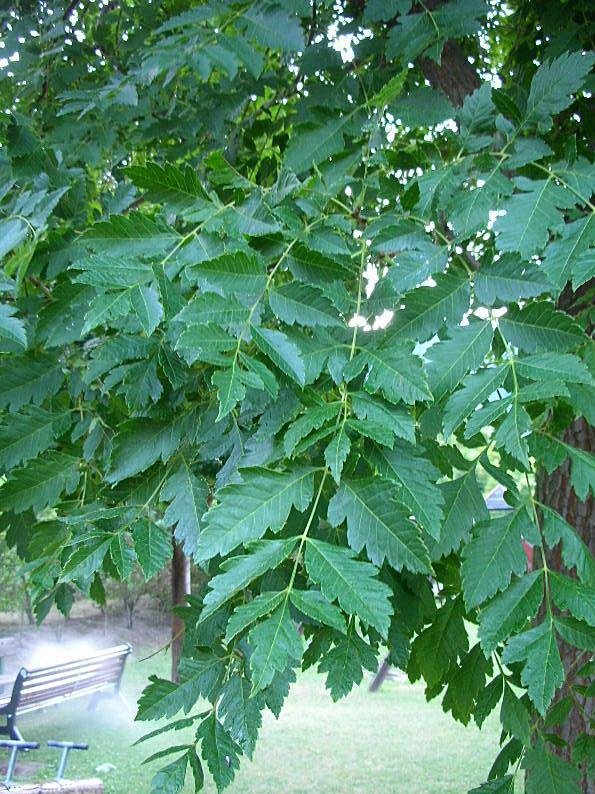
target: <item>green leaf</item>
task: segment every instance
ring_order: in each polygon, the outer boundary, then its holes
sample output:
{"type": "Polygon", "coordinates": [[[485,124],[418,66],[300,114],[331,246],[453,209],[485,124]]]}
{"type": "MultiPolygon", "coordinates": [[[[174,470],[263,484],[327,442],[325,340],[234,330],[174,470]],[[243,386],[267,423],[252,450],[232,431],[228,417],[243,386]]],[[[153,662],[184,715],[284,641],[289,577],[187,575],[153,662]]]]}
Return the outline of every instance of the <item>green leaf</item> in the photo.
{"type": "Polygon", "coordinates": [[[529,696],[539,713],[544,717],[556,691],[564,683],[564,671],[555,637],[553,623],[547,619],[540,624],[510,639],[505,648],[502,659],[507,664],[518,662],[524,662],[521,678],[522,683],[527,689],[529,696]]]}
{"type": "Polygon", "coordinates": [[[526,794],[580,794],[582,789],[579,785],[580,779],[579,771],[570,763],[558,755],[547,752],[544,742],[540,739],[535,745],[526,751],[523,761],[523,768],[527,770],[526,785],[526,794]]]}
{"type": "Polygon", "coordinates": [[[0,365],[0,408],[9,408],[11,412],[18,411],[23,406],[32,402],[36,405],[40,405],[45,399],[53,395],[59,390],[64,378],[62,367],[60,362],[51,356],[47,355],[36,357],[25,355],[21,356],[12,356],[0,365]]]}
{"type": "Polygon", "coordinates": [[[219,421],[232,412],[236,405],[243,400],[246,394],[246,390],[242,380],[241,373],[235,356],[231,366],[227,369],[215,371],[212,376],[212,383],[217,389],[219,404],[219,409],[216,421],[219,421]]]}
{"type": "Polygon", "coordinates": [[[496,245],[499,251],[520,253],[523,259],[529,259],[543,250],[548,241],[550,231],[559,230],[564,222],[560,210],[567,209],[573,206],[577,199],[569,190],[555,183],[551,177],[543,180],[530,180],[525,177],[517,177],[515,182],[520,191],[504,202],[501,208],[507,213],[495,221],[494,230],[497,234],[496,245]]]}
{"type": "Polygon", "coordinates": [[[238,593],[254,580],[268,571],[274,569],[290,555],[296,545],[297,539],[291,538],[287,540],[266,540],[251,544],[249,554],[226,559],[220,566],[220,573],[211,579],[209,583],[209,592],[205,595],[200,621],[203,622],[228,600],[238,593]]]}
{"type": "Polygon", "coordinates": [[[475,709],[475,701],[485,686],[486,677],[491,673],[491,662],[484,657],[479,644],[476,644],[462,659],[459,665],[449,674],[448,685],[442,703],[443,711],[452,713],[453,718],[465,725],[468,724],[475,709]]]}
{"type": "Polygon", "coordinates": [[[252,758],[262,719],[261,713],[265,703],[259,698],[250,696],[251,692],[249,680],[238,675],[232,675],[224,685],[219,703],[219,713],[223,719],[223,725],[232,738],[242,749],[248,757],[252,758]]]}
{"type": "Polygon", "coordinates": [[[497,595],[481,609],[479,617],[479,636],[482,647],[486,655],[493,653],[498,644],[517,632],[534,618],[543,601],[543,574],[540,569],[526,574],[514,580],[507,589],[497,595]]]}
{"type": "Polygon", "coordinates": [[[425,127],[437,124],[455,116],[454,109],[452,105],[442,93],[425,86],[420,86],[413,89],[403,96],[398,97],[396,101],[390,100],[389,111],[405,125],[412,127],[425,127]]]}
{"type": "Polygon", "coordinates": [[[548,546],[553,550],[560,542],[562,546],[561,552],[564,565],[568,568],[575,568],[581,581],[586,584],[595,584],[595,559],[588,548],[578,535],[573,527],[569,524],[555,511],[544,505],[540,505],[542,517],[542,530],[544,538],[548,546]]]}
{"type": "Polygon", "coordinates": [[[234,350],[237,346],[237,342],[228,333],[218,326],[213,324],[189,325],[180,335],[175,345],[176,349],[190,365],[198,360],[225,366],[229,361],[222,356],[222,352],[234,350]]]}
{"type": "MultiPolygon", "coordinates": [[[[254,376],[253,380],[255,379],[261,383],[257,388],[262,388],[276,401],[279,394],[279,384],[274,374],[264,363],[257,359],[240,352],[240,359],[248,371],[254,376]]],[[[247,385],[251,385],[248,379],[248,374],[244,372],[243,376],[247,385]]]]}
{"type": "Polygon", "coordinates": [[[378,663],[376,655],[372,648],[357,634],[353,621],[351,621],[348,628],[346,637],[337,641],[333,648],[325,653],[318,667],[320,673],[328,673],[326,681],[326,688],[330,690],[331,698],[336,701],[345,696],[352,690],[353,686],[361,684],[364,668],[370,672],[376,672],[378,663]]]}
{"type": "Polygon", "coordinates": [[[389,79],[383,86],[369,101],[370,105],[381,110],[385,106],[397,98],[403,90],[409,69],[407,67],[389,79]]]}
{"type": "Polygon", "coordinates": [[[351,435],[355,434],[355,437],[359,436],[363,436],[381,445],[386,446],[392,449],[394,445],[394,437],[392,432],[384,424],[370,420],[362,421],[355,419],[348,419],[345,424],[348,431],[351,431],[351,435]]]}
{"type": "MultiPolygon", "coordinates": [[[[558,635],[567,643],[581,650],[591,652],[595,646],[595,628],[587,623],[573,617],[557,616],[554,619],[555,628],[558,635]]],[[[591,623],[593,619],[591,615],[591,623]]]]}
{"type": "Polygon", "coordinates": [[[475,537],[464,547],[461,574],[465,603],[468,609],[480,604],[500,590],[506,589],[510,583],[512,574],[522,575],[526,570],[527,560],[522,544],[522,534],[527,531],[529,520],[524,510],[510,511],[508,515],[481,523],[476,530],[475,537]]]}
{"type": "Polygon", "coordinates": [[[340,610],[326,599],[320,591],[316,590],[297,590],[293,587],[290,593],[291,601],[296,608],[305,615],[342,633],[346,632],[345,620],[340,610]]]}
{"type": "Polygon", "coordinates": [[[176,683],[153,675],[148,678],[150,682],[143,691],[139,699],[136,720],[143,721],[160,719],[164,717],[172,717],[182,709],[186,715],[190,712],[200,697],[211,698],[225,672],[225,662],[220,657],[197,650],[195,658],[184,658],[180,665],[179,674],[180,682],[176,683]]]}
{"type": "Polygon", "coordinates": [[[532,424],[531,419],[525,408],[517,400],[513,400],[511,408],[498,428],[494,437],[496,448],[502,447],[517,460],[521,463],[523,467],[527,470],[529,469],[529,462],[527,441],[525,437],[532,429],[532,424]]]}
{"type": "Polygon", "coordinates": [[[503,679],[502,675],[498,675],[493,679],[477,697],[474,718],[478,727],[481,728],[489,715],[498,704],[502,697],[503,683],[503,679]]]}
{"type": "Polygon", "coordinates": [[[103,535],[93,538],[77,547],[73,553],[69,556],[63,567],[59,582],[66,583],[76,580],[88,580],[102,566],[105,556],[110,551],[113,540],[112,536],[107,536],[103,535]]]}
{"type": "Polygon", "coordinates": [[[268,295],[269,303],[272,311],[278,319],[290,325],[296,323],[306,326],[325,326],[344,327],[345,323],[341,319],[330,300],[323,295],[322,291],[312,286],[293,282],[271,290],[268,295]]]}
{"type": "Polygon", "coordinates": [[[391,29],[387,46],[387,57],[391,59],[396,56],[404,63],[412,61],[432,44],[428,55],[439,61],[444,41],[449,38],[473,34],[479,27],[478,19],[486,14],[486,6],[482,0],[455,0],[447,5],[434,10],[430,13],[426,12],[405,15],[401,13],[398,19],[398,24],[391,29]]]}
{"type": "Polygon", "coordinates": [[[29,227],[23,219],[17,218],[8,218],[0,220],[0,258],[2,258],[8,253],[18,246],[26,239],[29,232],[29,227]]]}
{"type": "Polygon", "coordinates": [[[140,520],[135,525],[133,530],[134,548],[145,579],[149,580],[165,566],[171,557],[172,553],[172,541],[169,533],[150,520],[140,520]]]}
{"type": "Polygon", "coordinates": [[[241,483],[233,483],[220,490],[217,495],[217,504],[205,515],[205,527],[200,536],[197,551],[198,558],[204,560],[210,559],[218,554],[224,555],[238,546],[261,538],[268,529],[279,531],[286,522],[292,507],[302,512],[307,508],[313,497],[314,469],[304,468],[283,472],[254,468],[243,470],[241,483]]]}
{"type": "Polygon", "coordinates": [[[118,532],[112,539],[109,546],[110,555],[120,579],[123,581],[129,577],[132,572],[136,556],[133,550],[126,540],[126,536],[124,532],[118,532]]]}
{"type": "Polygon", "coordinates": [[[574,279],[575,288],[583,282],[587,269],[587,262],[592,266],[593,253],[588,251],[589,247],[595,242],[595,217],[593,213],[586,217],[564,225],[561,239],[551,242],[547,247],[544,254],[543,269],[549,279],[559,290],[563,289],[566,283],[574,279]]]}
{"type": "Polygon", "coordinates": [[[534,302],[521,309],[514,307],[509,308],[507,314],[500,318],[499,327],[510,343],[530,353],[541,352],[564,352],[575,349],[586,341],[585,337],[579,325],[563,312],[556,310],[553,304],[546,302],[534,302]]]}
{"type": "Polygon", "coordinates": [[[436,560],[458,550],[462,542],[467,540],[471,530],[476,524],[489,519],[489,513],[483,496],[477,483],[475,466],[471,466],[469,470],[461,477],[438,485],[444,498],[444,514],[438,543],[429,543],[432,560],[436,560]]]}
{"type": "Polygon", "coordinates": [[[435,286],[423,286],[407,294],[404,299],[404,308],[397,311],[388,330],[388,334],[391,339],[413,339],[417,341],[425,341],[441,328],[444,323],[448,325],[458,325],[469,306],[470,290],[468,279],[447,272],[435,277],[435,286]]]}
{"type": "Polygon", "coordinates": [[[515,366],[517,373],[532,380],[545,381],[558,380],[566,382],[592,384],[592,377],[587,367],[580,358],[571,354],[550,352],[542,354],[536,354],[515,360],[515,366]]]}
{"type": "Polygon", "coordinates": [[[368,420],[383,426],[395,436],[414,443],[415,439],[415,425],[413,417],[404,407],[387,404],[381,398],[370,395],[365,392],[354,392],[350,394],[353,410],[360,420],[368,420]]]}
{"type": "Polygon", "coordinates": [[[573,268],[574,275],[573,278],[573,289],[576,290],[591,279],[595,273],[595,248],[591,248],[579,255],[574,263],[573,268]]]}
{"type": "Polygon", "coordinates": [[[411,650],[413,662],[425,680],[429,687],[434,687],[444,678],[456,663],[459,656],[466,652],[468,648],[468,637],[463,618],[464,612],[462,599],[458,598],[454,599],[449,598],[437,611],[431,624],[421,631],[414,641],[411,650]]]}
{"type": "Polygon", "coordinates": [[[491,347],[493,335],[493,330],[490,322],[480,321],[452,329],[449,334],[449,339],[439,342],[428,349],[424,355],[431,361],[428,370],[428,384],[435,399],[439,399],[454,389],[458,385],[469,370],[476,369],[483,363],[484,359],[491,347]]]}
{"type": "Polygon", "coordinates": [[[168,478],[161,489],[160,499],[169,503],[162,520],[169,526],[174,528],[174,536],[177,542],[182,544],[184,552],[187,556],[195,556],[202,524],[202,516],[205,512],[207,507],[208,485],[204,478],[193,473],[186,460],[183,460],[175,471],[168,478]]]}
{"type": "Polygon", "coordinates": [[[325,123],[313,128],[306,128],[294,133],[286,150],[284,163],[287,168],[299,174],[342,150],[344,146],[344,133],[352,114],[345,116],[340,116],[333,118],[325,123]]]}
{"type": "Polygon", "coordinates": [[[289,269],[293,276],[301,282],[314,285],[324,290],[330,288],[338,282],[342,281],[349,275],[349,271],[342,262],[335,260],[301,244],[295,244],[286,258],[289,269]]]}
{"type": "MultiPolygon", "coordinates": [[[[477,177],[479,183],[471,190],[458,191],[451,202],[449,208],[449,218],[457,239],[462,241],[487,228],[490,212],[494,206],[498,206],[501,195],[509,196],[512,192],[512,184],[501,172],[497,164],[485,172],[480,172],[477,177]]],[[[492,165],[488,162],[488,166],[492,165]]]]}
{"type": "Polygon", "coordinates": [[[163,317],[163,308],[160,302],[158,294],[153,288],[147,287],[143,287],[136,285],[132,290],[130,294],[130,302],[134,311],[138,318],[147,336],[151,335],[157,327],[163,317]]]}
{"type": "Polygon", "coordinates": [[[268,592],[261,593],[251,600],[236,607],[229,620],[226,631],[225,640],[228,644],[241,632],[260,618],[271,613],[283,600],[286,596],[286,591],[268,592]]]}
{"type": "Polygon", "coordinates": [[[129,291],[121,291],[123,292],[101,294],[97,296],[92,300],[88,310],[85,315],[85,319],[81,334],[86,335],[94,328],[101,325],[109,326],[113,322],[118,320],[129,313],[131,304],[131,295],[129,291]]]}
{"type": "Polygon", "coordinates": [[[504,730],[527,746],[531,745],[531,732],[530,715],[524,704],[514,693],[510,686],[507,683],[504,688],[504,693],[500,715],[500,720],[504,730]]]}
{"type": "Polygon", "coordinates": [[[210,259],[190,266],[187,270],[190,277],[197,280],[203,288],[207,287],[219,291],[223,291],[225,295],[238,294],[246,294],[252,296],[260,295],[264,290],[267,278],[265,264],[261,257],[254,252],[237,251],[232,253],[226,253],[214,259],[210,259]]]}
{"type": "Polygon", "coordinates": [[[126,173],[136,186],[145,191],[145,198],[149,201],[156,204],[165,204],[178,210],[188,210],[209,199],[199,180],[197,173],[188,166],[183,169],[169,163],[162,165],[152,162],[141,166],[131,166],[126,169],[126,173]]]}
{"type": "Polygon", "coordinates": [[[305,383],[305,364],[301,357],[299,348],[284,334],[276,330],[251,326],[252,338],[261,351],[283,372],[303,387],[305,383]]]}
{"type": "Polygon", "coordinates": [[[475,296],[481,305],[492,306],[497,302],[505,302],[514,301],[524,298],[536,297],[551,292],[552,286],[546,274],[541,273],[539,268],[531,263],[523,262],[517,254],[510,253],[504,255],[496,261],[482,266],[475,276],[474,288],[475,296]]]}
{"type": "Polygon", "coordinates": [[[585,501],[590,490],[595,494],[595,455],[589,452],[570,445],[552,436],[544,434],[534,435],[533,451],[541,461],[550,474],[569,457],[571,462],[570,477],[572,485],[580,500],[585,501]]]}
{"type": "MultiPolygon", "coordinates": [[[[430,277],[443,272],[448,260],[448,255],[446,250],[437,246],[429,245],[425,242],[418,244],[418,249],[400,251],[390,267],[386,275],[386,280],[398,294],[411,290],[417,287],[430,277]]],[[[373,247],[382,252],[386,248],[391,253],[391,249],[400,245],[400,231],[397,226],[395,232],[398,236],[393,240],[390,234],[390,228],[376,236],[373,247]]],[[[397,300],[396,296],[390,296],[385,305],[378,308],[393,308],[397,300]]],[[[381,291],[385,281],[381,281],[369,300],[374,304],[376,291],[381,291]]]]}
{"type": "Polygon", "coordinates": [[[301,658],[303,650],[302,641],[297,631],[296,626],[291,618],[288,606],[288,596],[268,617],[257,624],[251,631],[249,635],[249,641],[252,648],[252,654],[250,658],[250,664],[252,680],[252,693],[259,692],[271,683],[276,672],[284,671],[288,665],[297,666],[301,658]]]}
{"type": "Polygon", "coordinates": [[[565,52],[556,59],[542,63],[537,70],[532,80],[524,117],[524,126],[535,126],[544,133],[551,129],[553,122],[552,117],[568,107],[572,101],[572,95],[581,88],[587,75],[595,62],[595,57],[591,52],[584,55],[580,52],[565,52]]]}
{"type": "Polygon", "coordinates": [[[234,741],[213,712],[210,716],[201,723],[196,733],[197,740],[201,742],[201,756],[205,761],[212,776],[218,791],[221,791],[231,783],[239,766],[239,756],[242,752],[241,747],[234,741]]]}
{"type": "Polygon", "coordinates": [[[159,459],[166,462],[177,450],[182,438],[186,435],[191,438],[190,427],[192,416],[186,415],[167,422],[141,418],[130,420],[122,424],[114,439],[109,469],[106,476],[108,482],[115,483],[145,470],[159,459]]]}
{"type": "Polygon", "coordinates": [[[56,438],[60,437],[72,424],[71,414],[67,412],[53,412],[38,408],[31,408],[25,413],[15,413],[6,418],[6,423],[0,426],[0,470],[9,470],[30,459],[36,457],[50,447],[56,438]]]}
{"type": "Polygon", "coordinates": [[[341,406],[340,402],[332,403],[309,408],[306,412],[291,424],[284,435],[283,444],[287,456],[291,457],[299,441],[315,429],[320,429],[326,422],[334,419],[337,415],[341,406]]]}
{"type": "Polygon", "coordinates": [[[387,634],[393,607],[389,604],[390,589],[377,578],[377,569],[371,564],[354,559],[354,554],[350,549],[332,545],[309,537],[305,556],[306,568],[310,578],[319,585],[324,596],[330,601],[337,599],[342,609],[349,614],[356,614],[361,620],[377,629],[384,638],[387,634]]]}
{"type": "Polygon", "coordinates": [[[414,447],[403,442],[398,442],[392,451],[376,447],[373,456],[373,461],[381,477],[389,480],[398,486],[397,496],[411,511],[420,525],[433,538],[438,539],[443,518],[442,506],[444,502],[443,496],[436,484],[439,474],[433,465],[414,447]]]}
{"type": "Polygon", "coordinates": [[[245,26],[247,35],[255,39],[263,46],[288,52],[295,52],[304,49],[304,38],[302,29],[299,21],[294,14],[289,14],[281,9],[263,9],[251,8],[242,15],[242,21],[245,26]]]}
{"type": "Polygon", "coordinates": [[[99,252],[113,256],[136,256],[149,255],[154,256],[169,249],[173,249],[176,244],[181,239],[178,233],[170,226],[153,220],[141,212],[132,212],[127,215],[111,215],[109,220],[96,223],[83,234],[82,241],[99,252]]]}
{"type": "Polygon", "coordinates": [[[73,279],[74,282],[105,289],[115,289],[132,287],[144,283],[153,279],[153,272],[151,267],[147,262],[129,257],[115,256],[110,256],[102,254],[88,256],[80,259],[76,259],[71,268],[79,271],[73,279]]]}
{"type": "Polygon", "coordinates": [[[6,339],[22,348],[27,348],[27,337],[25,327],[22,320],[14,316],[16,313],[16,307],[0,303],[0,338],[6,339]]]}
{"type": "Polygon", "coordinates": [[[462,388],[454,392],[448,399],[445,407],[443,425],[445,438],[448,438],[460,425],[466,417],[473,413],[478,404],[484,402],[503,384],[507,371],[506,367],[494,367],[483,369],[466,377],[463,381],[462,388]]]}
{"type": "MultiPolygon", "coordinates": [[[[188,761],[188,753],[185,753],[158,771],[153,777],[151,781],[151,794],[180,794],[184,786],[186,776],[188,761]]],[[[182,748],[176,748],[177,751],[182,748]]]]}
{"type": "Polygon", "coordinates": [[[212,323],[223,325],[243,324],[249,320],[250,310],[233,297],[225,297],[212,293],[205,293],[193,298],[182,310],[175,319],[188,325],[202,325],[212,323]]]}
{"type": "Polygon", "coordinates": [[[329,469],[336,483],[339,484],[341,480],[341,475],[345,461],[347,460],[351,446],[351,442],[346,432],[344,422],[339,427],[330,443],[326,447],[324,453],[325,462],[329,469]]]}
{"type": "Polygon", "coordinates": [[[585,733],[581,733],[574,743],[574,747],[572,753],[572,759],[575,764],[584,764],[587,772],[587,776],[591,778],[594,776],[595,768],[595,738],[585,733]]]}
{"type": "Polygon", "coordinates": [[[424,374],[421,359],[414,355],[409,346],[396,344],[388,349],[379,349],[365,348],[360,352],[345,371],[345,377],[349,378],[366,366],[367,374],[364,384],[365,389],[372,393],[379,391],[389,400],[395,403],[402,401],[411,404],[417,401],[426,401],[432,400],[432,395],[428,388],[424,374]]]}
{"type": "Polygon", "coordinates": [[[19,514],[30,508],[37,512],[57,503],[63,493],[70,494],[76,489],[81,475],[79,459],[58,451],[51,451],[42,459],[34,460],[26,467],[13,470],[8,478],[0,488],[3,511],[11,510],[19,514]]]}
{"type": "Polygon", "coordinates": [[[332,526],[337,526],[346,520],[348,529],[347,537],[349,545],[358,553],[365,547],[368,556],[375,565],[381,566],[386,558],[391,566],[399,571],[405,568],[415,573],[430,573],[430,563],[428,553],[417,527],[409,518],[409,510],[395,501],[395,489],[389,482],[369,478],[360,480],[344,480],[339,490],[329,502],[328,519],[332,526]]]}
{"type": "Polygon", "coordinates": [[[557,607],[561,610],[568,610],[575,618],[586,621],[590,625],[595,626],[595,586],[590,586],[569,578],[552,570],[550,577],[551,593],[557,607]]]}

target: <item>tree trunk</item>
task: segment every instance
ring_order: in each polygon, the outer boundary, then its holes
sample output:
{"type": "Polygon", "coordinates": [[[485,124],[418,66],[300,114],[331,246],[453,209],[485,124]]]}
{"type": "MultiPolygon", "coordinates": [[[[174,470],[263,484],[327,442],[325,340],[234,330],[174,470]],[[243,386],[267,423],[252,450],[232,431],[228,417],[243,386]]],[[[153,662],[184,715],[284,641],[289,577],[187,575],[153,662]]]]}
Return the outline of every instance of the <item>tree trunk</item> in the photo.
{"type": "MultiPolygon", "coordinates": [[[[578,535],[595,555],[594,508],[594,499],[590,494],[585,501],[580,501],[570,483],[569,474],[569,460],[549,475],[543,470],[539,473],[536,488],[537,499],[557,512],[570,524],[574,527],[578,535]]],[[[567,742],[567,746],[556,748],[556,752],[567,760],[571,760],[571,754],[577,738],[582,732],[590,733],[589,720],[595,717],[594,699],[585,699],[572,690],[572,684],[588,684],[588,681],[578,679],[574,674],[587,660],[588,654],[560,641],[559,646],[563,663],[568,676],[565,684],[557,696],[558,700],[570,694],[573,698],[573,707],[563,725],[549,730],[567,742]]],[[[580,449],[595,452],[595,430],[582,418],[575,421],[565,432],[563,438],[564,442],[580,449]]],[[[549,568],[575,578],[574,572],[565,568],[561,555],[561,548],[558,546],[552,550],[546,550],[546,560],[549,568]]],[[[583,769],[582,789],[585,794],[595,794],[595,781],[587,779],[586,769],[583,769]]]]}
{"type": "MultiPolygon", "coordinates": [[[[191,592],[191,573],[190,560],[184,553],[181,547],[174,541],[171,571],[171,584],[172,608],[186,605],[186,595],[191,592]]],[[[171,632],[171,645],[172,667],[171,677],[174,682],[178,682],[178,666],[182,651],[184,636],[184,624],[182,620],[176,613],[172,611],[171,632]]]]}

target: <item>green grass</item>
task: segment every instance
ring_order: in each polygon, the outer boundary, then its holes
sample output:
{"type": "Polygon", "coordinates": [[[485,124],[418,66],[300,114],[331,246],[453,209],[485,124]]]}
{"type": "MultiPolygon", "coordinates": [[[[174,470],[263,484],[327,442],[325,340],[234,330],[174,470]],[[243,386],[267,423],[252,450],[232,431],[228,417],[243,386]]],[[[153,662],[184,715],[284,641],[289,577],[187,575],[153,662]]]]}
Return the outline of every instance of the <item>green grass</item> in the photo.
{"type": "MultiPolygon", "coordinates": [[[[336,705],[324,690],[324,679],[311,672],[300,677],[278,722],[267,712],[253,763],[245,759],[230,792],[246,794],[307,794],[311,793],[340,794],[394,792],[398,794],[461,794],[484,780],[498,747],[498,721],[492,716],[480,733],[473,725],[465,728],[443,713],[437,701],[426,703],[421,686],[398,680],[387,680],[380,691],[370,695],[364,685],[336,705]]],[[[72,702],[45,712],[23,716],[19,725],[26,739],[45,743],[47,739],[88,741],[90,751],[70,754],[67,777],[94,777],[97,765],[112,763],[115,769],[102,775],[107,794],[141,794],[150,790],[150,780],[159,765],[141,766],[143,757],[170,744],[180,744],[191,739],[191,731],[166,735],[137,747],[131,747],[133,741],[156,726],[151,723],[135,723],[117,701],[104,700],[96,712],[87,712],[86,701],[72,702]]],[[[168,659],[162,656],[143,663],[133,659],[128,666],[123,690],[133,705],[148,673],[168,674],[168,659]]],[[[24,763],[37,766],[28,779],[52,777],[58,753],[45,748],[30,754],[24,763]]],[[[205,791],[216,791],[210,780],[205,791]]],[[[185,792],[191,792],[189,776],[185,792]]]]}

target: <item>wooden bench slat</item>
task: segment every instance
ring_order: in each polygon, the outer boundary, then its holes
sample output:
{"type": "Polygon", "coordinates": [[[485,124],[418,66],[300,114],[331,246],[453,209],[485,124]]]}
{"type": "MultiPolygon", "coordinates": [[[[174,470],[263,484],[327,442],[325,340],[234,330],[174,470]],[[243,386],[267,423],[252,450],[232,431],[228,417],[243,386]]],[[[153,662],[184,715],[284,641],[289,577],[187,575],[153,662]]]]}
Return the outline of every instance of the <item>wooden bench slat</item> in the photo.
{"type": "Polygon", "coordinates": [[[71,670],[89,663],[99,663],[105,660],[127,656],[130,651],[130,645],[120,645],[97,654],[77,659],[37,668],[29,670],[28,673],[31,677],[49,670],[56,672],[71,670]]]}
{"type": "Polygon", "coordinates": [[[19,709],[22,705],[34,702],[41,702],[45,698],[57,695],[65,696],[87,686],[91,685],[100,684],[105,687],[118,684],[118,680],[112,677],[103,676],[101,677],[89,677],[63,684],[57,684],[52,686],[48,686],[35,690],[30,690],[22,693],[19,699],[19,709]]]}
{"type": "Polygon", "coordinates": [[[100,692],[104,692],[106,689],[105,685],[100,683],[89,685],[65,695],[57,695],[50,698],[45,698],[42,702],[37,701],[33,703],[25,704],[22,708],[19,704],[16,713],[17,716],[42,709],[49,708],[77,698],[84,697],[100,692]]]}
{"type": "Polygon", "coordinates": [[[96,665],[88,664],[77,669],[60,672],[54,672],[51,668],[44,670],[43,675],[28,673],[23,684],[23,690],[39,685],[57,680],[75,680],[78,676],[110,673],[116,676],[121,672],[123,665],[121,659],[107,664],[96,665]]]}

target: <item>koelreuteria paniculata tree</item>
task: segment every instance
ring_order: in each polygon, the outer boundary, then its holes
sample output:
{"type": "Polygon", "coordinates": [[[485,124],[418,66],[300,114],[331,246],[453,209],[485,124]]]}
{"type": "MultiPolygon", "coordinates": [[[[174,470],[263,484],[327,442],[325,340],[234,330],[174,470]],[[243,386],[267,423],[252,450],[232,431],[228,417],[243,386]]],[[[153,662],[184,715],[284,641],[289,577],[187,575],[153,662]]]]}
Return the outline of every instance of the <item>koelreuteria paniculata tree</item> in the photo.
{"type": "Polygon", "coordinates": [[[479,792],[512,792],[520,768],[530,794],[590,791],[595,752],[591,727],[595,633],[595,564],[585,529],[593,526],[595,359],[592,339],[595,256],[592,13],[588,2],[546,3],[275,0],[58,2],[4,3],[1,24],[0,219],[0,403],[1,525],[34,582],[36,613],[41,621],[53,603],[67,613],[77,589],[101,603],[105,577],[124,579],[138,562],[148,579],[168,563],[172,535],[210,576],[203,597],[189,599],[179,684],[153,677],[139,700],[138,720],[176,718],[153,734],[195,725],[195,741],[176,747],[153,782],[155,792],[179,792],[189,766],[199,791],[206,767],[220,790],[232,781],[242,755],[252,756],[265,708],[278,715],[298,669],[317,667],[335,700],[347,694],[384,653],[464,725],[500,710],[503,747],[479,792]],[[535,478],[559,472],[576,509],[556,511],[534,491],[535,478]],[[503,485],[510,510],[491,517],[477,476],[503,485]],[[522,540],[535,547],[530,571],[522,540]],[[579,426],[585,443],[568,441],[579,426]]]}

